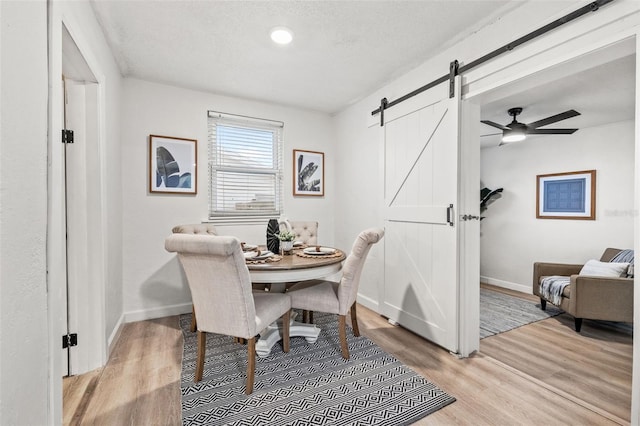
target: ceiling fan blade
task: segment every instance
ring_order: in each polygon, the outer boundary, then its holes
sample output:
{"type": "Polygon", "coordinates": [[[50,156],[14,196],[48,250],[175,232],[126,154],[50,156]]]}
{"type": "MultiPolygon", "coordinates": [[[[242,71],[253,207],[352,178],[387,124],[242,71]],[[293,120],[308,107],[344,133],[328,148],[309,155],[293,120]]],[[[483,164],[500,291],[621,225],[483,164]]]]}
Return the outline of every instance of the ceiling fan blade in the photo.
{"type": "Polygon", "coordinates": [[[500,124],[496,123],[492,121],[486,120],[481,120],[482,123],[498,128],[502,130],[509,130],[509,128],[500,124]]]}
{"type": "Polygon", "coordinates": [[[572,134],[578,130],[579,129],[529,129],[526,134],[572,134]]]}
{"type": "Polygon", "coordinates": [[[532,128],[536,128],[541,127],[563,120],[580,115],[580,113],[572,109],[546,118],[538,121],[527,124],[528,127],[532,128]]]}

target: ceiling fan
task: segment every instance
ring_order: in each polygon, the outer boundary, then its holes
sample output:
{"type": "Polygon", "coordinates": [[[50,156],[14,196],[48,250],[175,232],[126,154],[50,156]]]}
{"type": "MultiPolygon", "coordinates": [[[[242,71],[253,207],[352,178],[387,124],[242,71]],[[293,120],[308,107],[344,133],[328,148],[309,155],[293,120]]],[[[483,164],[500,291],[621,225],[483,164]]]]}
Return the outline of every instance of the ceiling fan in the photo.
{"type": "Polygon", "coordinates": [[[579,129],[575,128],[539,129],[542,127],[563,120],[580,115],[580,113],[572,109],[528,124],[518,122],[516,118],[522,111],[523,107],[515,107],[508,110],[508,114],[513,117],[512,123],[501,125],[492,121],[486,120],[480,122],[502,130],[503,134],[502,140],[499,146],[505,143],[516,142],[524,140],[528,134],[571,134],[579,129]]]}

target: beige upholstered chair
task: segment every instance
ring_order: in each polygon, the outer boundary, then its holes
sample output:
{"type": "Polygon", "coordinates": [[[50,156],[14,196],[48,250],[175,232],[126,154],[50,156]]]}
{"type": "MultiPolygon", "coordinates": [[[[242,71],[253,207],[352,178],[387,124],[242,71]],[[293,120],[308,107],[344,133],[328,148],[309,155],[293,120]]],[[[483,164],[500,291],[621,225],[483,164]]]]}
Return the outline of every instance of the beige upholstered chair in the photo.
{"type": "Polygon", "coordinates": [[[198,224],[193,224],[177,225],[172,228],[172,233],[194,234],[197,235],[217,235],[216,227],[212,224],[204,223],[200,223],[198,224]]]}
{"type": "Polygon", "coordinates": [[[310,245],[317,245],[318,222],[312,221],[282,221],[281,224],[280,229],[283,230],[287,229],[295,234],[295,241],[299,241],[305,244],[310,245]]]}
{"type": "MultiPolygon", "coordinates": [[[[216,229],[213,224],[203,223],[199,223],[197,224],[187,224],[174,226],[172,229],[172,233],[176,233],[198,235],[217,235],[216,229]]],[[[192,305],[192,319],[190,329],[191,332],[195,332],[197,329],[197,322],[195,313],[195,309],[192,305]]]]}
{"type": "Polygon", "coordinates": [[[309,245],[313,245],[317,244],[318,222],[308,221],[290,221],[292,231],[296,236],[294,241],[300,241],[305,244],[309,245]]]}
{"type": "Polygon", "coordinates": [[[292,308],[313,311],[318,311],[337,314],[339,319],[339,332],[343,359],[349,359],[349,352],[346,337],[346,315],[350,312],[354,336],[359,336],[359,331],[356,314],[356,299],[362,270],[367,256],[372,245],[378,242],[384,235],[384,230],[377,228],[370,228],[360,233],[356,239],[342,269],[342,277],[340,282],[334,282],[322,280],[311,280],[298,283],[291,287],[287,293],[291,298],[292,308]]]}
{"type": "MultiPolygon", "coordinates": [[[[295,240],[307,245],[317,245],[318,222],[312,221],[292,221],[284,220],[280,222],[280,230],[282,231],[286,230],[295,233],[295,240]]],[[[292,287],[295,283],[286,283],[284,288],[288,289],[292,287]]],[[[311,314],[305,311],[305,319],[311,314]]]]}
{"type": "Polygon", "coordinates": [[[239,241],[235,237],[182,234],[171,234],[165,241],[165,250],[177,253],[185,272],[198,318],[198,356],[194,381],[198,383],[203,377],[206,342],[206,333],[218,333],[248,340],[248,349],[246,394],[252,393],[255,369],[255,353],[256,336],[282,316],[283,330],[283,350],[289,352],[289,332],[291,305],[289,296],[281,293],[252,293],[250,276],[239,241]]]}

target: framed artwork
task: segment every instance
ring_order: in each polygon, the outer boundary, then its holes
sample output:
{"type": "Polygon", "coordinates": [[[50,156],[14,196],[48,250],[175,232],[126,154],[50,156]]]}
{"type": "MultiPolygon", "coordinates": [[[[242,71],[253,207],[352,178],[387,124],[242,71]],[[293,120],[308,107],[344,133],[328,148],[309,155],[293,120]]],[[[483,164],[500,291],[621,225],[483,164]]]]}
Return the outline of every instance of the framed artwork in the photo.
{"type": "Polygon", "coordinates": [[[293,195],[308,196],[324,196],[324,153],[320,152],[297,150],[293,149],[293,195]]]}
{"type": "Polygon", "coordinates": [[[537,176],[537,199],[536,206],[537,212],[536,217],[540,219],[564,219],[595,220],[596,196],[595,190],[596,186],[596,171],[592,170],[540,175],[537,176]]]}
{"type": "Polygon", "coordinates": [[[156,135],[150,135],[149,140],[149,192],[154,193],[197,194],[197,140],[156,135]]]}

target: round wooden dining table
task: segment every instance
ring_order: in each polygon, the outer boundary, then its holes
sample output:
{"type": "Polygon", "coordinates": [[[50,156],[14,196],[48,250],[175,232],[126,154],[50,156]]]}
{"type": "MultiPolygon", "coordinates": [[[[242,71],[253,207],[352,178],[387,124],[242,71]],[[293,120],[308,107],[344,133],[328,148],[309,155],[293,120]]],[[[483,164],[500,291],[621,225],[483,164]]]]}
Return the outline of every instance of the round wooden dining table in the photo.
{"type": "Polygon", "coordinates": [[[276,262],[272,262],[266,261],[262,263],[246,262],[251,276],[252,283],[283,283],[324,278],[339,272],[342,266],[341,263],[346,257],[343,251],[338,250],[335,256],[300,256],[302,249],[294,249],[290,255],[282,255],[280,260],[276,262]]]}
{"type": "MultiPolygon", "coordinates": [[[[345,253],[339,249],[334,255],[321,256],[304,255],[301,249],[295,249],[289,254],[281,255],[278,261],[253,262],[248,259],[247,264],[253,284],[271,284],[271,291],[285,291],[285,283],[293,283],[306,280],[326,278],[339,272],[346,257],[345,253]]],[[[282,339],[281,324],[274,323],[261,333],[256,345],[256,354],[263,359],[269,355],[274,344],[282,339]]],[[[291,319],[290,328],[290,337],[304,337],[308,343],[315,343],[321,330],[314,324],[306,324],[295,321],[296,313],[294,312],[291,319]]]]}

